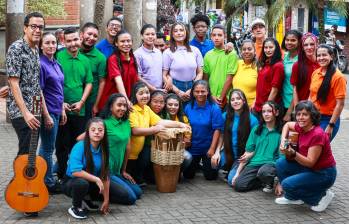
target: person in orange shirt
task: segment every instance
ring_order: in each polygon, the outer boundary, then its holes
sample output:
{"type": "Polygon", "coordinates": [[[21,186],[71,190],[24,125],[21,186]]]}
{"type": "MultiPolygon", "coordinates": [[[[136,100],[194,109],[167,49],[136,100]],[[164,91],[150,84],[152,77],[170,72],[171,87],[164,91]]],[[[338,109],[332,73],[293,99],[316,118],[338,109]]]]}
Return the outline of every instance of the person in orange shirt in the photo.
{"type": "Polygon", "coordinates": [[[257,59],[259,59],[260,56],[262,52],[263,43],[266,38],[266,30],[265,23],[262,19],[258,18],[251,23],[251,30],[253,35],[255,39],[255,47],[257,59]]]}
{"type": "Polygon", "coordinates": [[[331,47],[325,44],[320,44],[317,50],[317,61],[321,67],[313,72],[310,87],[310,93],[309,98],[314,104],[321,113],[321,118],[320,125],[325,131],[329,136],[331,140],[335,137],[338,131],[340,124],[340,115],[343,109],[346,95],[346,80],[344,76],[336,67],[333,60],[334,58],[334,52],[331,47]]]}

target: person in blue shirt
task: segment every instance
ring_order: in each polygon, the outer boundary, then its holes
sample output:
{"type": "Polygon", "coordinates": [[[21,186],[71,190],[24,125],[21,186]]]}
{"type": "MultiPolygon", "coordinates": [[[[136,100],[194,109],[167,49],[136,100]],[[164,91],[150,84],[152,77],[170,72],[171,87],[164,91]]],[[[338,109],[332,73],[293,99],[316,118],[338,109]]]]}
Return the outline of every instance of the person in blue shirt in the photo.
{"type": "Polygon", "coordinates": [[[107,136],[104,123],[101,118],[95,117],[88,121],[85,133],[85,139],[76,143],[73,148],[69,157],[67,170],[63,185],[63,192],[68,196],[72,198],[72,207],[68,209],[68,213],[73,217],[77,219],[83,219],[87,218],[86,210],[96,211],[99,209],[103,214],[107,214],[109,211],[109,202],[115,202],[118,198],[118,190],[110,183],[109,172],[109,152],[107,136]],[[99,200],[103,198],[103,202],[100,208],[91,201],[94,200],[99,200]]]}
{"type": "Polygon", "coordinates": [[[227,179],[228,184],[232,187],[232,180],[236,173],[239,163],[238,158],[240,158],[245,152],[246,143],[252,128],[258,125],[258,120],[250,111],[245,94],[239,89],[233,89],[230,93],[228,98],[230,103],[227,104],[227,111],[222,115],[225,122],[223,135],[221,135],[219,146],[224,144],[224,149],[220,151],[221,147],[218,147],[214,155],[211,159],[212,166],[218,166],[225,169],[229,171],[227,179]]]}
{"type": "Polygon", "coordinates": [[[196,170],[199,168],[200,161],[202,160],[203,166],[203,172],[206,180],[216,180],[219,171],[211,166],[211,158],[214,154],[220,137],[220,133],[223,129],[223,121],[221,111],[217,104],[215,104],[212,98],[207,81],[202,80],[195,81],[191,90],[191,96],[190,101],[186,106],[184,111],[188,118],[192,131],[192,136],[191,145],[188,149],[188,152],[192,154],[193,158],[189,166],[183,170],[183,177],[190,179],[194,178],[196,170]]]}
{"type": "Polygon", "coordinates": [[[107,27],[106,28],[107,34],[106,38],[102,40],[98,43],[96,44],[96,48],[101,52],[102,52],[107,59],[110,57],[115,50],[114,41],[114,39],[116,35],[122,28],[122,21],[121,19],[116,17],[112,17],[107,23],[107,27]]]}
{"type": "Polygon", "coordinates": [[[194,38],[190,41],[190,45],[197,47],[200,51],[202,55],[202,57],[204,57],[206,53],[214,48],[214,44],[212,40],[208,38],[207,39],[207,34],[210,23],[209,17],[203,14],[196,14],[190,21],[193,27],[195,34],[194,38]]]}

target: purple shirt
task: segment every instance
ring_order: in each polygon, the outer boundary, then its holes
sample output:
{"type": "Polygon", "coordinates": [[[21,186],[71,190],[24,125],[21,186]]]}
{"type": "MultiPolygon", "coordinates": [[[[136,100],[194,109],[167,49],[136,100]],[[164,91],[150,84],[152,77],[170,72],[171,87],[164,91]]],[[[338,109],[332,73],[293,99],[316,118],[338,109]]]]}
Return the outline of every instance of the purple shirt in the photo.
{"type": "Polygon", "coordinates": [[[157,88],[162,88],[162,55],[161,51],[156,48],[153,48],[153,50],[146,49],[143,45],[135,51],[134,54],[136,58],[138,65],[138,72],[140,76],[150,84],[157,88]]]}
{"type": "Polygon", "coordinates": [[[176,80],[185,82],[194,80],[196,76],[196,72],[197,68],[203,66],[203,59],[201,53],[197,47],[191,46],[192,52],[188,52],[185,46],[179,46],[174,53],[170,49],[166,49],[163,54],[163,70],[167,70],[172,78],[176,80]]]}
{"type": "Polygon", "coordinates": [[[63,95],[64,76],[61,67],[55,59],[50,60],[44,55],[40,55],[40,66],[41,64],[40,73],[40,84],[45,100],[47,108],[49,113],[60,115],[62,113],[63,95]]]}

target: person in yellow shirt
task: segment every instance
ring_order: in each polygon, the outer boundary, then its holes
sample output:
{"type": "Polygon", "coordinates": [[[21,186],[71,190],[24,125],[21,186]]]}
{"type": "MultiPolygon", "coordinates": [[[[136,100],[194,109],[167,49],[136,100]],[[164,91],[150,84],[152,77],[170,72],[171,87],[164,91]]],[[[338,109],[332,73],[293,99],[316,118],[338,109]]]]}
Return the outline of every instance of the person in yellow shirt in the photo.
{"type": "Polygon", "coordinates": [[[155,134],[166,128],[186,128],[191,129],[188,125],[178,121],[166,120],[161,119],[158,115],[153,112],[149,106],[147,106],[150,99],[150,92],[148,88],[144,82],[138,82],[133,86],[131,98],[133,105],[133,110],[130,114],[130,122],[132,131],[131,142],[131,150],[128,161],[127,166],[127,172],[133,176],[135,180],[140,186],[145,185],[143,178],[144,169],[150,164],[150,147],[144,144],[145,140],[145,136],[147,136],[155,134]]]}
{"type": "Polygon", "coordinates": [[[232,84],[234,89],[239,89],[243,91],[246,96],[249,107],[253,106],[256,96],[257,74],[257,65],[256,54],[254,44],[251,40],[244,40],[242,44],[241,50],[243,59],[238,61],[238,68],[236,73],[233,78],[232,84]]]}

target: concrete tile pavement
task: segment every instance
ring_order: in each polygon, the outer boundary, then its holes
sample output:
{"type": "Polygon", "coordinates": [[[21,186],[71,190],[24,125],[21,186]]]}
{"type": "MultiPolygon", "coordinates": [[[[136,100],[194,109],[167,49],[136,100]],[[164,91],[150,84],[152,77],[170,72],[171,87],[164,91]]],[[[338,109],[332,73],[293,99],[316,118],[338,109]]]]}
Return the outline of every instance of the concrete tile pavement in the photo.
{"type": "MultiPolygon", "coordinates": [[[[322,213],[314,213],[306,206],[282,206],[274,204],[274,195],[266,194],[261,191],[255,191],[244,193],[233,192],[222,180],[212,181],[205,181],[202,175],[198,175],[193,181],[185,181],[178,185],[177,192],[170,194],[162,194],[157,192],[154,186],[147,186],[144,196],[133,206],[111,205],[111,214],[104,216],[94,212],[83,223],[181,223],[349,223],[349,194],[348,190],[349,184],[348,180],[349,176],[349,152],[346,146],[349,140],[349,121],[343,121],[339,132],[332,145],[334,154],[337,161],[338,175],[337,180],[332,190],[335,192],[335,198],[327,210],[322,213]]],[[[36,218],[28,219],[10,209],[4,200],[4,194],[0,193],[0,223],[80,223],[80,221],[74,220],[67,214],[67,210],[71,204],[71,199],[63,195],[51,196],[49,206],[36,218]]],[[[0,108],[0,189],[3,193],[12,175],[12,162],[17,150],[17,139],[11,125],[4,123],[3,113],[0,108]]],[[[0,100],[1,109],[4,102],[0,100]]]]}

